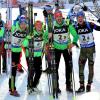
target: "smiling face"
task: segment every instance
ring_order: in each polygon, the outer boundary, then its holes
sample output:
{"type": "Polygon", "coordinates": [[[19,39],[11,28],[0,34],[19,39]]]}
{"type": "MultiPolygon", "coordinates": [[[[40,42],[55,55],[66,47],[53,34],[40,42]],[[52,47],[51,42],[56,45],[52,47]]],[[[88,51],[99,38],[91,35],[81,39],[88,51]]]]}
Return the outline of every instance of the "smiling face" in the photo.
{"type": "Polygon", "coordinates": [[[62,16],[59,16],[55,18],[59,25],[60,24],[62,23],[62,18],[63,20],[62,16]]]}
{"type": "Polygon", "coordinates": [[[77,21],[81,26],[84,22],[84,17],[82,16],[78,16],[77,19],[77,21]]]}
{"type": "Polygon", "coordinates": [[[77,16],[77,20],[78,24],[82,25],[84,22],[85,17],[85,13],[83,11],[79,11],[76,16],[77,16]]]}
{"type": "Polygon", "coordinates": [[[39,33],[42,29],[42,22],[40,21],[36,21],[35,24],[35,28],[39,33]]]}
{"type": "Polygon", "coordinates": [[[56,12],[54,15],[55,19],[59,25],[60,24],[61,24],[63,19],[62,14],[61,12],[56,12]]]}
{"type": "Polygon", "coordinates": [[[27,24],[25,22],[21,22],[23,23],[20,23],[20,27],[23,31],[24,30],[27,28],[27,24]]]}

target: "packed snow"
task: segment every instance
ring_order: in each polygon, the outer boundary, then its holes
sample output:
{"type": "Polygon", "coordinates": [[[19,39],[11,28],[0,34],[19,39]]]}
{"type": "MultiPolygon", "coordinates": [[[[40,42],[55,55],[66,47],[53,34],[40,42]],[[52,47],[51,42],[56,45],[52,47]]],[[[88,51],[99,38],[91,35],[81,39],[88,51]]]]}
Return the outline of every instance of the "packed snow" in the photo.
{"type": "MultiPolygon", "coordinates": [[[[19,92],[21,96],[19,97],[14,97],[10,95],[9,96],[8,83],[9,75],[2,73],[4,74],[0,75],[0,100],[52,100],[49,93],[48,86],[48,82],[47,75],[43,73],[41,77],[40,82],[38,87],[41,91],[42,89],[42,93],[38,95],[28,95],[27,90],[27,73],[24,69],[24,73],[22,74],[18,72],[17,75],[16,83],[17,89],[19,92]]],[[[100,66],[99,62],[100,58],[100,32],[94,31],[94,35],[96,46],[96,56],[94,68],[95,72],[94,73],[94,81],[92,85],[92,91],[88,93],[85,92],[81,94],[76,95],[76,100],[100,100],[100,66]]],[[[58,99],[56,100],[72,100],[73,98],[73,94],[66,91],[65,86],[65,71],[64,60],[62,56],[61,59],[59,69],[59,74],[60,78],[59,80],[60,84],[61,94],[60,94],[58,99]]],[[[80,50],[78,48],[74,47],[72,51],[73,51],[73,63],[75,78],[75,85],[76,91],[79,87],[79,83],[78,70],[78,62],[79,52],[80,50]]],[[[38,14],[36,18],[36,20],[44,20],[43,18],[42,11],[41,9],[33,8],[34,12],[37,12],[38,14]]],[[[17,8],[16,8],[14,9],[13,10],[13,16],[12,18],[14,21],[19,13],[19,12],[17,8]]],[[[0,9],[0,11],[2,14],[2,18],[5,22],[6,20],[6,9],[0,9]]],[[[21,63],[27,71],[27,66],[25,61],[25,57],[24,53],[22,59],[21,63]]],[[[87,84],[88,67],[86,63],[85,70],[85,81],[87,84]]],[[[45,69],[45,59],[43,58],[42,68],[45,69]]],[[[63,10],[66,11],[63,13],[67,12],[67,10],[63,10]]]]}

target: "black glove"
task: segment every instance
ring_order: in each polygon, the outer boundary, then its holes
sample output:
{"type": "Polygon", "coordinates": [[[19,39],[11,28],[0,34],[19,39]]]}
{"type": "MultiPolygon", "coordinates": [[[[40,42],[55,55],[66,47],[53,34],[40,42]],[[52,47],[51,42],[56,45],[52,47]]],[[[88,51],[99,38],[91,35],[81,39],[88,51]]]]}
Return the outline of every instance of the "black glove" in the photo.
{"type": "Polygon", "coordinates": [[[54,4],[56,5],[54,6],[59,7],[59,4],[57,3],[54,4]]]}
{"type": "Polygon", "coordinates": [[[46,18],[48,15],[48,14],[46,10],[44,8],[43,12],[43,14],[46,18]]]}
{"type": "Polygon", "coordinates": [[[82,6],[83,11],[87,11],[88,9],[88,7],[84,5],[83,8],[82,6]]]}
{"type": "Polygon", "coordinates": [[[96,21],[100,23],[100,18],[96,21]]]}

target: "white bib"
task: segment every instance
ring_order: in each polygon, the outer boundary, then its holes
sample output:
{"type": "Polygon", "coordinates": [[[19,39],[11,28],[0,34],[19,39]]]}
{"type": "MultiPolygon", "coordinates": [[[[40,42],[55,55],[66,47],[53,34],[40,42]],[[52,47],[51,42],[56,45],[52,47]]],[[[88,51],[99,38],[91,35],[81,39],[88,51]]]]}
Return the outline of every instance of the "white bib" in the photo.
{"type": "Polygon", "coordinates": [[[12,45],[17,46],[21,46],[24,38],[20,38],[12,36],[12,43],[11,41],[12,45]]]}
{"type": "Polygon", "coordinates": [[[59,34],[54,34],[54,41],[59,44],[67,44],[68,43],[69,35],[68,33],[63,33],[59,34]]]}
{"type": "Polygon", "coordinates": [[[43,41],[35,41],[34,44],[34,51],[37,52],[42,51],[43,47],[43,41]]]}
{"type": "Polygon", "coordinates": [[[92,33],[87,33],[89,34],[83,34],[79,35],[80,44],[83,45],[89,45],[94,42],[94,38],[92,33]]]}

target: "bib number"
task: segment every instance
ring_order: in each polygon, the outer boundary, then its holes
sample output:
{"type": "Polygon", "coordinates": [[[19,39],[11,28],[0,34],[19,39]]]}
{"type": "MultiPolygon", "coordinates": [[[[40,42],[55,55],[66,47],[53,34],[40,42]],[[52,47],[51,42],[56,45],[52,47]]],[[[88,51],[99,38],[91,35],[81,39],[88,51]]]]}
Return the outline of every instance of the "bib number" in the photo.
{"type": "Polygon", "coordinates": [[[54,34],[54,41],[60,44],[66,44],[68,41],[68,34],[54,34]]]}
{"type": "Polygon", "coordinates": [[[41,51],[42,51],[43,46],[43,42],[41,41],[39,42],[34,42],[34,50],[38,52],[41,51]]]}

